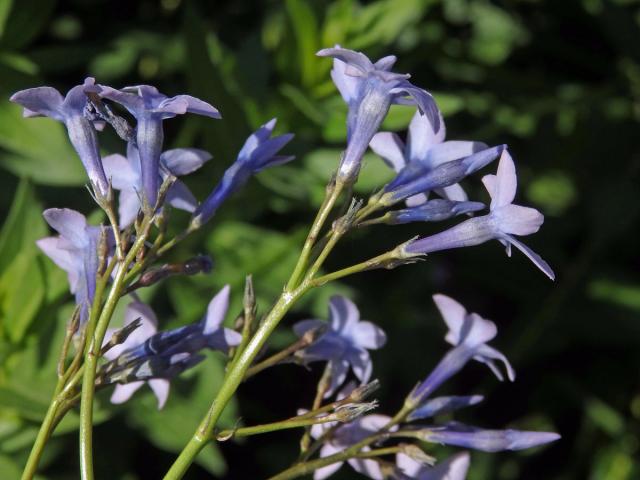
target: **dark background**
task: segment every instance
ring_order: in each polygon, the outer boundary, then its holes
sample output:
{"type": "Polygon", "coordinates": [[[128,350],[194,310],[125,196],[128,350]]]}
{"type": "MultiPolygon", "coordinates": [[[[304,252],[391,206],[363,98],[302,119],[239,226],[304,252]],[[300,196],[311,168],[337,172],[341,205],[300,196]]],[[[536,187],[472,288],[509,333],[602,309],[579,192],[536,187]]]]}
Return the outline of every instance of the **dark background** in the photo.
{"type": "MultiPolygon", "coordinates": [[[[297,133],[289,150],[298,156],[293,164],[262,173],[224,207],[209,229],[186,242],[171,255],[177,260],[199,252],[213,255],[217,266],[209,277],[170,280],[147,294],[165,327],[196,320],[217,288],[231,282],[235,298],[231,312],[238,312],[244,274],[254,273],[262,313],[280,291],[344,143],[344,106],[329,79],[330,61],[314,57],[315,50],[338,43],[376,58],[392,53],[400,57],[395,71],[412,73],[412,82],[433,92],[445,116],[449,138],[509,144],[519,171],[519,203],[535,206],[547,215],[542,231],[525,241],[554,267],[558,279],[551,283],[518,252],[509,260],[497,243],[433,255],[419,265],[359,275],[308,296],[282,325],[310,316],[326,318],[327,298],[338,291],[356,300],[364,317],[381,325],[390,337],[386,348],[373,354],[375,376],[381,379],[380,412],[393,413],[414,383],[426,375],[446,350],[443,327],[429,295],[444,292],[497,323],[500,333],[492,344],[510,358],[519,374],[515,384],[499,384],[482,365],[473,363],[444,387],[442,392],[486,395],[486,402],[455,417],[485,427],[555,430],[564,437],[552,446],[525,453],[473,454],[471,479],[639,479],[640,399],[640,257],[638,253],[640,72],[640,2],[629,0],[512,1],[462,0],[227,2],[164,0],[160,2],[9,0],[0,3],[0,140],[0,210],[6,221],[0,236],[0,478],[17,478],[53,388],[56,355],[70,306],[65,277],[35,250],[32,241],[47,234],[39,212],[46,207],[72,207],[101,220],[85,189],[82,169],[66,142],[62,127],[50,120],[21,120],[19,109],[5,101],[14,90],[47,84],[65,91],[89,74],[112,87],[149,82],[168,94],[191,93],[219,107],[224,121],[184,117],[165,123],[167,146],[196,146],[212,152],[215,158],[187,182],[202,200],[251,130],[275,115],[279,117],[279,130],[297,133]]],[[[222,375],[221,358],[215,356],[174,383],[166,409],[159,413],[146,386],[125,407],[112,408],[101,394],[95,443],[98,478],[160,478],[205,411],[222,375]]],[[[248,425],[281,419],[310,404],[320,372],[289,365],[270,370],[244,385],[224,421],[230,426],[238,415],[248,425]]],[[[299,431],[228,442],[208,449],[187,478],[266,478],[295,460],[299,431]]],[[[364,259],[413,236],[439,230],[443,225],[375,228],[348,237],[329,260],[329,269],[364,259]]],[[[77,479],[77,419],[71,416],[51,441],[42,463],[42,478],[77,479]]],[[[357,193],[367,196],[389,175],[379,160],[368,156],[357,193]]],[[[408,109],[396,108],[385,123],[386,129],[403,131],[411,115],[408,109]]],[[[124,146],[108,133],[102,136],[104,152],[121,152],[124,146]]],[[[473,198],[484,199],[478,176],[464,184],[473,198]]],[[[274,347],[286,345],[293,337],[283,326],[271,342],[274,347]]],[[[332,478],[353,478],[347,466],[332,478]]],[[[188,219],[176,213],[176,229],[188,219]]],[[[439,457],[449,450],[430,447],[439,457]]]]}

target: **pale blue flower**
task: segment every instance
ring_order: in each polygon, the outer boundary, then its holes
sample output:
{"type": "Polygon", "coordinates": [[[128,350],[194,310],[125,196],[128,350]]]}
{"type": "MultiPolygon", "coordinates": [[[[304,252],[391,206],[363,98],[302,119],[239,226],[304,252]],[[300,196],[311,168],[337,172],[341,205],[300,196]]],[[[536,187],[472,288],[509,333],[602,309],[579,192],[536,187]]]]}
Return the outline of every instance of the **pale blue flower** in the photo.
{"type": "MultiPolygon", "coordinates": [[[[483,142],[463,141],[445,141],[446,130],[443,119],[439,118],[440,128],[437,132],[429,118],[416,112],[410,122],[406,145],[397,134],[390,132],[379,132],[371,139],[370,146],[398,175],[385,187],[385,191],[391,191],[398,187],[427,174],[443,163],[464,158],[488,148],[483,142]]],[[[454,201],[467,201],[467,195],[459,184],[454,183],[435,190],[437,194],[446,199],[454,201]]],[[[407,199],[407,205],[414,206],[423,203],[428,196],[420,193],[407,199]]]]}
{"type": "Polygon", "coordinates": [[[362,383],[367,383],[372,373],[372,363],[368,350],[381,348],[386,343],[386,336],[384,331],[369,321],[360,320],[360,314],[355,304],[345,297],[341,296],[335,296],[330,299],[329,306],[329,322],[313,319],[300,321],[294,325],[294,332],[301,337],[307,331],[318,328],[328,328],[324,334],[311,345],[302,351],[302,359],[308,362],[319,361],[327,361],[331,372],[331,383],[324,397],[330,397],[344,381],[350,368],[362,383]]]}
{"type": "Polygon", "coordinates": [[[488,215],[471,218],[449,229],[434,235],[418,239],[410,243],[406,248],[408,253],[427,253],[456,248],[478,245],[493,239],[497,239],[507,247],[507,254],[510,255],[512,245],[521,251],[542,271],[551,279],[555,278],[553,270],[542,258],[513,236],[529,235],[538,231],[544,220],[543,216],[538,210],[513,204],[517,186],[517,180],[514,162],[506,149],[502,154],[498,167],[497,175],[486,175],[482,180],[491,197],[490,211],[488,215]]]}
{"type": "Polygon", "coordinates": [[[475,313],[468,313],[460,303],[444,295],[438,294],[433,296],[435,302],[449,330],[444,340],[455,346],[442,359],[426,379],[414,389],[410,396],[411,400],[417,405],[421,405],[435,390],[464,367],[469,360],[474,359],[487,365],[499,380],[503,380],[503,375],[496,365],[496,361],[502,362],[506,368],[507,376],[512,382],[515,378],[515,372],[505,356],[502,353],[486,344],[497,335],[497,329],[495,324],[475,313]]]}
{"type": "Polygon", "coordinates": [[[407,478],[415,480],[465,480],[470,466],[470,456],[468,452],[461,452],[447,458],[433,466],[426,465],[413,459],[406,454],[400,453],[396,456],[396,463],[400,470],[405,474],[407,478]]]}
{"type": "MultiPolygon", "coordinates": [[[[107,177],[111,180],[113,188],[120,191],[119,200],[119,207],[120,227],[124,228],[134,221],[141,207],[142,181],[141,163],[138,149],[130,142],[127,147],[127,156],[115,154],[104,157],[102,161],[107,177]]],[[[207,161],[211,158],[210,154],[200,149],[188,148],[178,148],[163,152],[160,156],[160,162],[159,176],[162,181],[170,174],[176,177],[189,174],[200,168],[207,161]]],[[[179,180],[175,180],[167,193],[166,201],[173,207],[190,212],[194,212],[197,206],[197,201],[186,185],[179,180]]]]}
{"type": "Polygon", "coordinates": [[[65,124],[71,142],[82,162],[92,185],[99,196],[104,197],[108,194],[108,183],[102,165],[99,150],[97,135],[93,123],[86,115],[86,109],[88,101],[85,91],[92,91],[95,87],[93,78],[87,77],[83,84],[72,88],[64,98],[57,90],[51,87],[38,87],[20,91],[11,96],[10,100],[24,106],[24,117],[47,116],[65,124]]]}
{"type": "Polygon", "coordinates": [[[437,133],[440,128],[440,114],[434,100],[428,92],[415,86],[408,81],[409,75],[390,72],[396,60],[396,56],[387,56],[373,63],[364,54],[337,46],[321,50],[316,55],[335,58],[331,74],[334,82],[348,106],[347,129],[347,145],[338,170],[337,178],[339,182],[353,183],[357,178],[363,156],[371,140],[379,128],[392,104],[416,105],[422,114],[426,115],[437,133]]]}
{"type": "Polygon", "coordinates": [[[124,403],[146,380],[158,398],[159,409],[165,403],[169,387],[168,381],[203,360],[204,356],[198,353],[205,348],[221,351],[227,353],[230,347],[238,345],[242,336],[236,331],[223,327],[222,323],[228,308],[230,287],[226,286],[210,301],[205,317],[199,322],[169,330],[157,332],[157,320],[149,307],[136,301],[128,307],[131,311],[125,317],[125,326],[138,318],[142,318],[142,326],[137,329],[121,344],[110,349],[104,356],[111,361],[104,368],[104,383],[119,383],[112,397],[112,403],[124,403]],[[165,382],[154,382],[163,378],[165,382]]]}
{"type": "Polygon", "coordinates": [[[189,95],[178,95],[170,98],[159,92],[155,87],[147,85],[139,85],[117,90],[107,86],[99,85],[98,93],[102,97],[117,102],[127,109],[137,119],[136,132],[136,145],[139,151],[141,163],[141,178],[143,189],[143,196],[151,208],[156,202],[159,188],[160,172],[160,158],[164,137],[162,122],[166,119],[174,117],[181,114],[190,113],[201,115],[220,120],[221,116],[217,109],[208,103],[189,95]]]}
{"type": "Polygon", "coordinates": [[[278,155],[279,151],[293,138],[293,134],[286,134],[270,138],[278,120],[274,118],[262,126],[248,137],[240,151],[235,162],[226,170],[222,178],[211,193],[195,211],[192,224],[198,227],[209,221],[214,215],[222,203],[233,193],[246,183],[251,176],[267,168],[285,163],[293,160],[293,156],[278,155]]]}
{"type": "MultiPolygon", "coordinates": [[[[44,211],[43,215],[48,224],[60,234],[56,237],[48,237],[41,239],[36,242],[39,248],[61,268],[67,272],[70,291],[75,295],[76,304],[80,307],[80,321],[82,325],[88,318],[89,310],[94,298],[98,268],[98,248],[101,232],[104,227],[97,227],[88,225],[85,216],[71,209],[49,209],[44,211]]],[[[110,249],[113,243],[110,230],[106,230],[108,246],[110,249]]]]}

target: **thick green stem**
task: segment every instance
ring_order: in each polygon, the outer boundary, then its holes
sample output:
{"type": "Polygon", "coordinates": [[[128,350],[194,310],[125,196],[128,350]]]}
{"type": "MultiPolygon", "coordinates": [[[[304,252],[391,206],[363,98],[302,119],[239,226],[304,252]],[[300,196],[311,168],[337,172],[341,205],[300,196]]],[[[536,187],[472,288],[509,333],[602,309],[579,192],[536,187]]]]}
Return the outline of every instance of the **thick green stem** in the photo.
{"type": "Polygon", "coordinates": [[[54,398],[50,404],[35,441],[24,469],[21,478],[23,480],[31,480],[35,476],[41,456],[44,450],[45,445],[52,433],[59,405],[57,398],[54,398]]]}
{"type": "Polygon", "coordinates": [[[285,290],[290,291],[297,287],[301,279],[304,274],[312,252],[313,247],[324,224],[343,188],[344,184],[331,182],[328,187],[325,198],[317,214],[313,224],[307,236],[300,256],[287,285],[285,290]]]}
{"type": "Polygon", "coordinates": [[[80,463],[81,479],[86,480],[93,480],[92,432],[93,422],[93,405],[95,389],[95,380],[97,365],[104,336],[112,316],[126,284],[127,267],[135,258],[140,249],[144,247],[151,219],[146,219],[143,234],[139,235],[121,264],[115,277],[109,294],[93,331],[87,339],[87,350],[85,356],[84,371],[81,395],[80,418],[80,463]]]}

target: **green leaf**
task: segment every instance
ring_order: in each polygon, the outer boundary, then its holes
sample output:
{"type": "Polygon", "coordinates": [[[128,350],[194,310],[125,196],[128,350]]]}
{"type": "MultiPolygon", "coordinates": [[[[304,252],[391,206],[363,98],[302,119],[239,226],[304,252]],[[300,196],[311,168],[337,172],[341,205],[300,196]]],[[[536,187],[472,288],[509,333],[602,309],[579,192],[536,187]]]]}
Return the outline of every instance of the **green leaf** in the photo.
{"type": "Polygon", "coordinates": [[[42,266],[38,260],[37,254],[33,248],[28,248],[18,255],[0,277],[0,323],[4,331],[15,344],[21,341],[29,327],[35,318],[45,298],[45,285],[42,266]]]}
{"type": "Polygon", "coordinates": [[[67,186],[77,186],[86,183],[86,175],[79,159],[69,142],[63,125],[51,119],[45,118],[23,119],[21,113],[23,108],[3,101],[0,105],[0,146],[8,151],[0,155],[0,165],[17,175],[28,177],[37,183],[46,185],[67,186]]]}
{"type": "Polygon", "coordinates": [[[0,0],[0,39],[4,35],[5,27],[11,11],[13,3],[13,0],[0,0]]]}
{"type": "Polygon", "coordinates": [[[56,0],[21,0],[15,4],[18,8],[11,8],[7,18],[5,18],[4,29],[0,38],[0,45],[17,50],[29,44],[47,25],[56,5],[56,0]]]}
{"type": "Polygon", "coordinates": [[[287,12],[291,20],[296,43],[298,50],[298,62],[300,66],[302,84],[306,86],[311,86],[317,82],[317,69],[319,64],[315,54],[319,49],[319,42],[318,23],[314,13],[308,2],[304,0],[286,0],[286,6],[287,12]]]}
{"type": "Polygon", "coordinates": [[[32,186],[26,179],[22,179],[15,194],[9,213],[0,231],[0,272],[4,271],[21,249],[31,246],[35,248],[35,241],[45,236],[47,232],[46,224],[42,216],[42,208],[36,197],[32,186]]]}

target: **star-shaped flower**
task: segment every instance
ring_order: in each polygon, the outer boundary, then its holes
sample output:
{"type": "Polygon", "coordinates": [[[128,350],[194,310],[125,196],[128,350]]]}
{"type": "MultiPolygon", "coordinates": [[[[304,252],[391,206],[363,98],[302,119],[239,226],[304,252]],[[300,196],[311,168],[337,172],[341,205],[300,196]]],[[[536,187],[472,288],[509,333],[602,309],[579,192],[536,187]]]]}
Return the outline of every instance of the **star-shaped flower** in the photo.
{"type": "MultiPolygon", "coordinates": [[[[327,361],[331,372],[330,386],[325,394],[325,398],[331,396],[344,381],[350,368],[362,383],[366,383],[370,379],[372,372],[372,363],[368,350],[377,349],[383,346],[386,341],[386,336],[384,331],[369,321],[360,320],[360,314],[355,304],[343,296],[335,296],[330,299],[328,330],[317,340],[311,345],[302,351],[301,356],[306,362],[321,361],[327,361]]],[[[315,319],[301,321],[294,325],[294,332],[300,337],[309,330],[327,326],[327,322],[315,319]]]]}

